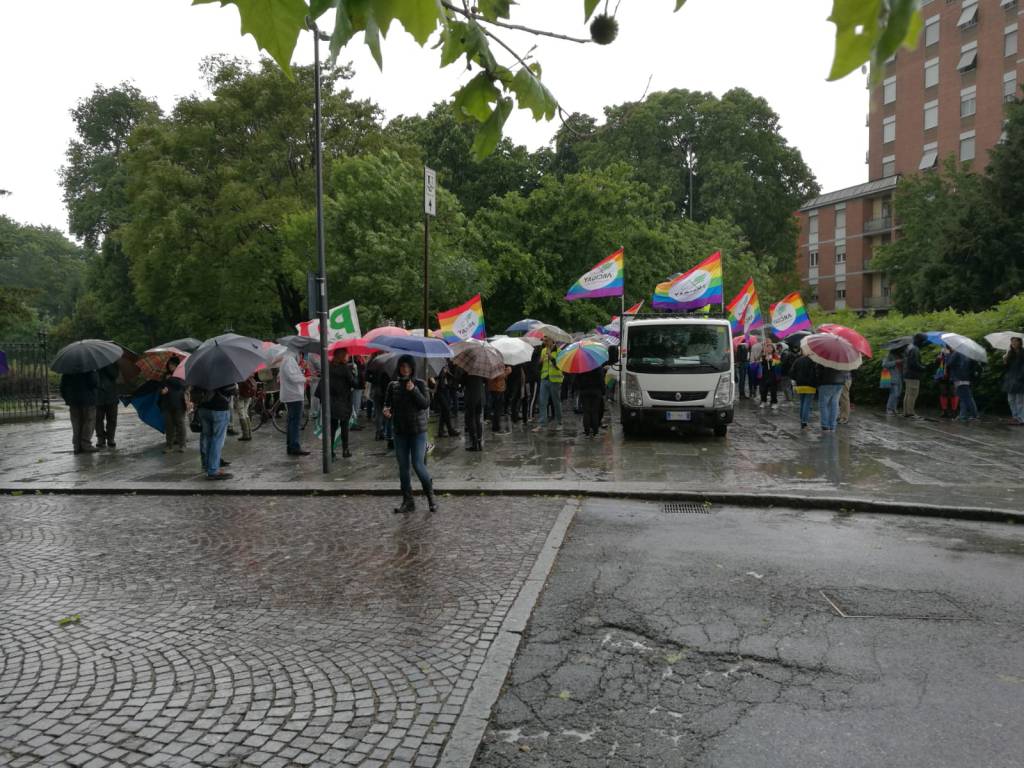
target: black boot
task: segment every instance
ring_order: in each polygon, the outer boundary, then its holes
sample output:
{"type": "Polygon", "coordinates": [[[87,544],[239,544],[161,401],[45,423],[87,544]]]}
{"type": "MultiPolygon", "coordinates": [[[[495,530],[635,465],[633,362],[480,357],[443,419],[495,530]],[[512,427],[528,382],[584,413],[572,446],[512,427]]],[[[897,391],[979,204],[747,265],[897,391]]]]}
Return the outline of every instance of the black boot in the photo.
{"type": "Polygon", "coordinates": [[[424,491],[428,504],[429,512],[437,512],[439,508],[436,497],[434,493],[432,485],[424,487],[424,491]]]}
{"type": "Polygon", "coordinates": [[[400,506],[393,509],[393,513],[400,514],[415,512],[415,503],[413,497],[411,495],[404,495],[403,500],[400,506]]]}

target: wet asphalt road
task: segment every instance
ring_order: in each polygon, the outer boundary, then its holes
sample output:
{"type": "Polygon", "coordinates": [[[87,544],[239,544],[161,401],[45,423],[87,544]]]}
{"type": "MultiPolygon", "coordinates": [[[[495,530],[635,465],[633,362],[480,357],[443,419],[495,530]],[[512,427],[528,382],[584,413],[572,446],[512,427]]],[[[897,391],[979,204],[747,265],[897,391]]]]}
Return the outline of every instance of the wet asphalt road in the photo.
{"type": "Polygon", "coordinates": [[[652,766],[822,768],[889,766],[913,768],[1020,768],[1024,756],[1024,530],[1008,525],[935,521],[917,518],[722,508],[705,513],[666,514],[647,503],[591,500],[579,512],[529,626],[474,766],[652,766]]]}

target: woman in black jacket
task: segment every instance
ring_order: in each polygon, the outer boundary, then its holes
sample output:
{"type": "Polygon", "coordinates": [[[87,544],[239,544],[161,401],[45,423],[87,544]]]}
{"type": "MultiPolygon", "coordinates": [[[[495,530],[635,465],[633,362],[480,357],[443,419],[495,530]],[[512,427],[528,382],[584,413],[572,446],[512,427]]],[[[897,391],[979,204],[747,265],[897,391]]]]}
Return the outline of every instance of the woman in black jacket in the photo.
{"type": "Polygon", "coordinates": [[[423,380],[414,377],[414,359],[408,355],[404,355],[399,359],[396,379],[389,384],[384,400],[384,416],[392,421],[396,457],[398,462],[403,502],[394,512],[407,513],[415,510],[411,484],[410,465],[419,478],[431,512],[437,511],[438,507],[433,491],[432,479],[425,464],[429,398],[426,384],[423,380]]]}
{"type": "Polygon", "coordinates": [[[1024,344],[1019,336],[1010,339],[1010,345],[1004,357],[1004,362],[1006,366],[1003,383],[1003,388],[1006,393],[1012,417],[1010,423],[1016,426],[1024,426],[1024,344]]]}
{"type": "Polygon", "coordinates": [[[176,448],[178,452],[184,452],[186,443],[186,419],[187,407],[185,398],[186,387],[183,379],[173,376],[181,360],[176,356],[172,356],[167,361],[159,392],[158,403],[165,422],[165,435],[166,445],[164,452],[169,453],[176,448]]]}
{"type": "Polygon", "coordinates": [[[349,360],[347,349],[338,349],[333,354],[329,368],[330,380],[330,397],[332,460],[336,458],[334,450],[334,435],[340,430],[344,458],[350,458],[352,454],[349,449],[349,435],[350,423],[353,411],[353,392],[358,386],[358,379],[356,370],[349,360]]]}
{"type": "Polygon", "coordinates": [[[790,369],[790,373],[799,401],[799,412],[801,429],[806,429],[809,424],[812,407],[818,384],[818,367],[812,359],[796,352],[797,356],[794,360],[790,369]]]}

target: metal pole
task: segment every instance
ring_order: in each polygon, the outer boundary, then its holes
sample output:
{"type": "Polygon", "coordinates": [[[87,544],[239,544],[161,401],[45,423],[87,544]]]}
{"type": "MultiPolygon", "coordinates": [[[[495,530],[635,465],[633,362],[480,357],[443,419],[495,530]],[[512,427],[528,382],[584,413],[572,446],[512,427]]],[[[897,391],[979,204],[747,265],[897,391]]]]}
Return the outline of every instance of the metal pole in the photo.
{"type": "Polygon", "coordinates": [[[430,216],[426,212],[424,215],[424,246],[423,269],[424,288],[423,291],[423,335],[425,338],[429,336],[428,326],[429,316],[429,224],[430,216]]]}
{"type": "Polygon", "coordinates": [[[693,207],[694,203],[693,182],[693,155],[691,151],[688,158],[689,182],[689,203],[688,207],[689,217],[692,222],[693,219],[693,207]]]}
{"type": "Polygon", "coordinates": [[[321,121],[321,73],[319,51],[319,31],[311,18],[307,17],[307,24],[313,32],[314,40],[314,156],[316,187],[316,229],[318,260],[318,273],[317,277],[318,297],[317,315],[319,322],[320,352],[321,360],[321,397],[320,408],[322,432],[322,469],[325,474],[330,472],[332,441],[330,411],[328,349],[327,283],[324,235],[321,121]]]}

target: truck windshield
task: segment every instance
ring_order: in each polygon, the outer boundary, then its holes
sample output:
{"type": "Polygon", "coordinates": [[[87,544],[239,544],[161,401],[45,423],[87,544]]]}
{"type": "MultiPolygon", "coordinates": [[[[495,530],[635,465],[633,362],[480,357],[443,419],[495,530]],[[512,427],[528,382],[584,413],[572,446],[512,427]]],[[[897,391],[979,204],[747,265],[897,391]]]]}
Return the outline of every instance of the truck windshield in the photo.
{"type": "Polygon", "coordinates": [[[639,373],[671,373],[688,372],[699,373],[724,372],[730,370],[729,333],[727,326],[719,325],[668,324],[664,325],[636,325],[629,328],[627,334],[627,370],[639,373]]]}

